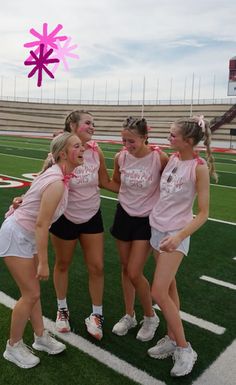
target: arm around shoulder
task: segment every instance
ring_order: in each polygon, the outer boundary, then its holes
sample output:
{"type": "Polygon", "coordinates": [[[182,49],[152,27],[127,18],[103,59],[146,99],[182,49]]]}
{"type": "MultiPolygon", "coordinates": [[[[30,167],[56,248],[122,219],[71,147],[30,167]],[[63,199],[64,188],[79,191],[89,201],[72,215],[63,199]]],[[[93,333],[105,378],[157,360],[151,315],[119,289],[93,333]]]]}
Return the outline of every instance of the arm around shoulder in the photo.
{"type": "Polygon", "coordinates": [[[165,152],[161,151],[160,156],[161,168],[162,166],[161,171],[163,171],[168,162],[169,158],[167,154],[165,152]]]}
{"type": "Polygon", "coordinates": [[[117,181],[115,181],[113,177],[111,179],[106,168],[104,156],[100,148],[99,150],[100,161],[99,176],[99,186],[106,189],[117,193],[119,190],[120,185],[119,184],[117,181]]]}
{"type": "Polygon", "coordinates": [[[42,279],[47,279],[49,275],[48,260],[48,238],[49,228],[51,224],[51,221],[59,203],[63,195],[65,187],[63,181],[58,181],[51,184],[46,188],[42,194],[39,212],[37,218],[35,232],[36,244],[39,262],[38,267],[37,274],[37,278],[42,279]]]}

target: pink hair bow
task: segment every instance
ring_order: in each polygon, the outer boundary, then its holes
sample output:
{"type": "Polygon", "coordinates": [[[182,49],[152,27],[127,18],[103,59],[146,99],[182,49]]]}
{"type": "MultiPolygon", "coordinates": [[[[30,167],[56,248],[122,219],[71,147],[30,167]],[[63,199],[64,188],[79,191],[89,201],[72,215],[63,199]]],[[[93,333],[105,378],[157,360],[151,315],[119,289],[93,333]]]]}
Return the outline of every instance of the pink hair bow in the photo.
{"type": "Polygon", "coordinates": [[[76,177],[76,174],[72,172],[71,173],[64,175],[63,179],[62,180],[64,183],[66,187],[68,187],[70,179],[76,177]]]}
{"type": "Polygon", "coordinates": [[[52,162],[52,164],[55,164],[55,160],[52,153],[50,153],[52,152],[48,153],[47,160],[52,162]]]}
{"type": "Polygon", "coordinates": [[[196,116],[195,118],[199,127],[201,127],[203,132],[205,132],[205,126],[204,115],[199,115],[201,116],[196,116]]]}
{"type": "Polygon", "coordinates": [[[98,150],[98,146],[96,142],[94,141],[89,141],[88,143],[87,141],[87,146],[93,150],[93,151],[97,152],[98,150]]]}

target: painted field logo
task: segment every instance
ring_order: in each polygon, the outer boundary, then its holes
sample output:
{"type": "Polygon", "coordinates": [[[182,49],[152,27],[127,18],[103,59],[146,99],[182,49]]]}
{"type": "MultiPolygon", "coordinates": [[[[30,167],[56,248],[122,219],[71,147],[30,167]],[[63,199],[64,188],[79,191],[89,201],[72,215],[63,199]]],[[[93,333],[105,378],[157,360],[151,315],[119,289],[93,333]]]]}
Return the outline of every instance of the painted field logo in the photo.
{"type": "Polygon", "coordinates": [[[16,179],[11,179],[11,177],[7,177],[2,175],[0,175],[0,188],[20,188],[30,186],[31,182],[22,180],[20,179],[14,180],[16,179]]]}

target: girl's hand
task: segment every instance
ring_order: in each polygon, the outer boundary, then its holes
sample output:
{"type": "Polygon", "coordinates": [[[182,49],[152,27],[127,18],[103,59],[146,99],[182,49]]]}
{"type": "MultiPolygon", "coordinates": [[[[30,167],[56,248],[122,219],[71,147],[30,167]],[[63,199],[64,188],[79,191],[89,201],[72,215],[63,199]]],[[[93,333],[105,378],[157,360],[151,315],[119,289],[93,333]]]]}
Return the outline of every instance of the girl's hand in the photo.
{"type": "Polygon", "coordinates": [[[21,197],[15,197],[12,202],[12,207],[13,205],[14,210],[18,208],[22,202],[23,200],[23,198],[21,197]]]}
{"type": "Polygon", "coordinates": [[[48,280],[49,276],[49,268],[48,264],[40,264],[39,262],[37,270],[36,278],[40,280],[48,280]]]}
{"type": "Polygon", "coordinates": [[[161,251],[170,252],[174,251],[178,247],[181,242],[180,236],[179,238],[178,235],[173,235],[175,236],[168,236],[163,238],[160,243],[160,249],[161,251]]]}

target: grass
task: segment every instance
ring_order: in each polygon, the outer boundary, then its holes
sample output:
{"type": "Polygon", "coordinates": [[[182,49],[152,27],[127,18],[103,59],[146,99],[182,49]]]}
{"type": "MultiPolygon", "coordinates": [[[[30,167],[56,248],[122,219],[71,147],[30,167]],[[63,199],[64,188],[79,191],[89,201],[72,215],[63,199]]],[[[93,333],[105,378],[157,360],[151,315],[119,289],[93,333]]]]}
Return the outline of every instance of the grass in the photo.
{"type": "MultiPolygon", "coordinates": [[[[169,374],[172,364],[170,359],[158,361],[149,358],[145,352],[165,333],[165,326],[161,312],[157,312],[161,320],[157,335],[152,342],[142,343],[135,339],[137,328],[124,337],[116,337],[111,331],[113,325],[124,313],[120,280],[120,269],[119,260],[114,241],[108,232],[112,223],[117,202],[102,197],[102,210],[105,228],[105,278],[104,311],[105,316],[104,337],[101,342],[93,341],[86,333],[84,320],[91,310],[88,288],[88,278],[80,247],[77,247],[70,272],[68,300],[71,314],[73,331],[89,341],[158,379],[169,385],[176,384],[191,384],[221,353],[236,337],[235,324],[236,320],[235,309],[235,291],[208,283],[199,279],[200,275],[207,275],[228,282],[236,284],[235,279],[235,226],[218,222],[209,221],[192,237],[190,253],[185,259],[178,273],[177,278],[181,299],[181,309],[190,314],[226,328],[224,335],[217,335],[188,322],[184,321],[186,334],[199,355],[196,366],[190,376],[180,380],[170,378],[169,374]]],[[[61,383],[88,385],[92,384],[105,385],[115,384],[130,385],[135,383],[125,377],[120,375],[69,344],[66,352],[59,357],[49,357],[40,352],[41,365],[33,370],[23,371],[0,358],[2,384],[6,383],[23,385],[26,381],[34,381],[34,385],[43,384],[52,385],[61,383]]],[[[42,160],[48,152],[48,141],[39,139],[21,140],[6,137],[1,143],[0,156],[2,174],[20,178],[22,174],[38,172],[42,165],[42,160]],[[15,156],[15,150],[7,154],[8,148],[13,148],[13,143],[21,155],[15,156]],[[41,150],[37,151],[37,143],[41,150]]],[[[224,179],[224,186],[211,185],[211,198],[210,217],[236,223],[235,196],[236,157],[232,155],[215,154],[216,159],[220,160],[216,165],[222,169],[222,165],[227,168],[220,172],[220,178],[224,179]]],[[[55,320],[56,306],[52,277],[47,282],[43,282],[41,287],[43,312],[46,317],[55,320]]],[[[0,263],[1,290],[14,298],[18,298],[19,293],[4,264],[0,263]]],[[[2,218],[13,197],[20,195],[26,190],[22,188],[1,188],[1,198],[0,217],[2,218]]],[[[0,347],[3,352],[8,333],[11,311],[0,304],[1,324],[0,347]]],[[[145,267],[145,274],[151,283],[154,270],[154,261],[151,255],[145,267]]],[[[105,155],[109,150],[109,158],[113,158],[120,145],[102,144],[105,155]]],[[[136,300],[136,314],[139,321],[143,318],[140,304],[136,300]]],[[[27,326],[26,341],[29,345],[32,340],[31,328],[27,326]]],[[[52,248],[49,246],[50,267],[52,271],[54,261],[52,248]]],[[[107,166],[112,169],[112,159],[107,159],[107,166]]],[[[107,197],[116,195],[102,191],[107,197]]]]}

